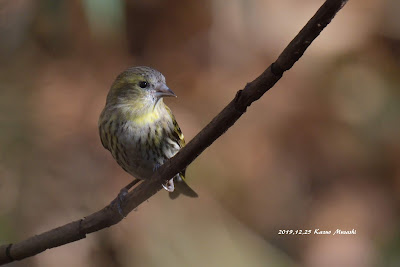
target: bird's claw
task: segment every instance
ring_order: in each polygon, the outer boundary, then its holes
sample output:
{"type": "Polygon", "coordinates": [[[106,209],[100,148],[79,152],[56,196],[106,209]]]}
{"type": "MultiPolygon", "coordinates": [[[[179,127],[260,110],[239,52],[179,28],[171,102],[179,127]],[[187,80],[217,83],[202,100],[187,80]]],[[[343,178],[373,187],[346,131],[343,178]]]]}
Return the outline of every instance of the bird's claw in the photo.
{"type": "MultiPolygon", "coordinates": [[[[171,179],[162,184],[163,188],[167,191],[169,192],[173,192],[174,190],[174,183],[173,179],[171,179]]],[[[159,163],[155,164],[153,168],[153,172],[156,172],[161,166],[161,164],[157,164],[159,163]]]]}
{"type": "Polygon", "coordinates": [[[118,198],[120,202],[123,202],[125,198],[128,193],[128,189],[126,188],[122,188],[120,191],[119,195],[118,193],[118,198]]]}
{"type": "Polygon", "coordinates": [[[125,198],[128,193],[128,189],[126,188],[122,188],[120,191],[120,192],[117,197],[117,203],[116,203],[119,214],[123,217],[126,217],[123,212],[122,207],[122,203],[124,202],[125,198]]]}
{"type": "Polygon", "coordinates": [[[169,192],[173,192],[174,190],[174,183],[173,179],[169,179],[171,180],[166,181],[164,185],[164,182],[162,185],[165,190],[169,192]]]}

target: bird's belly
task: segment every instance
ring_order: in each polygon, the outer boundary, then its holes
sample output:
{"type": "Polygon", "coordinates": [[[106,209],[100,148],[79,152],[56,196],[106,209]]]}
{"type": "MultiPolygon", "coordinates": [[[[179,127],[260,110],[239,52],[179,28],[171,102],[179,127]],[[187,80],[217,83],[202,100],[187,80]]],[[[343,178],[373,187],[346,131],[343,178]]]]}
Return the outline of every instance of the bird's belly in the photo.
{"type": "Polygon", "coordinates": [[[167,134],[163,134],[162,128],[160,128],[162,124],[156,124],[152,127],[147,126],[145,127],[141,127],[129,122],[122,127],[122,130],[118,136],[117,142],[119,146],[119,150],[124,152],[117,161],[126,171],[136,178],[141,179],[146,179],[150,178],[156,169],[160,166],[168,159],[174,156],[179,151],[180,147],[176,142],[173,142],[167,134]]]}
{"type": "Polygon", "coordinates": [[[154,163],[150,161],[144,160],[140,160],[140,159],[135,161],[133,160],[130,161],[128,166],[126,169],[127,172],[136,178],[144,180],[150,178],[156,168],[154,163]]]}
{"type": "Polygon", "coordinates": [[[156,169],[159,163],[149,154],[149,151],[146,151],[145,147],[140,144],[136,144],[131,141],[129,142],[124,142],[123,145],[125,149],[126,154],[124,158],[125,164],[120,164],[121,166],[125,165],[124,168],[126,171],[136,178],[141,179],[146,179],[150,178],[153,173],[156,169]]]}
{"type": "Polygon", "coordinates": [[[118,141],[125,152],[125,154],[121,160],[120,165],[123,166],[126,171],[136,178],[141,179],[147,179],[151,177],[154,172],[159,166],[163,164],[164,160],[160,153],[158,153],[153,141],[149,140],[149,136],[147,132],[143,129],[137,129],[133,130],[128,128],[126,132],[120,136],[118,141]]]}

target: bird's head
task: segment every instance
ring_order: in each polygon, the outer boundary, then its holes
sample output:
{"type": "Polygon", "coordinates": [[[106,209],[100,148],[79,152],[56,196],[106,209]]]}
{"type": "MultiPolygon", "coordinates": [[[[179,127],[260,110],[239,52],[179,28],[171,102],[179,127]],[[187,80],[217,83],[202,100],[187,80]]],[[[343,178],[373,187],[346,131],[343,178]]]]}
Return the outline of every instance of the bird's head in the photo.
{"type": "Polygon", "coordinates": [[[107,104],[129,104],[133,105],[137,108],[147,108],[154,107],[163,97],[172,96],[176,97],[176,95],[167,87],[164,76],[158,71],[149,67],[139,66],[141,67],[133,67],[126,70],[117,77],[112,86],[107,97],[107,104]]]}

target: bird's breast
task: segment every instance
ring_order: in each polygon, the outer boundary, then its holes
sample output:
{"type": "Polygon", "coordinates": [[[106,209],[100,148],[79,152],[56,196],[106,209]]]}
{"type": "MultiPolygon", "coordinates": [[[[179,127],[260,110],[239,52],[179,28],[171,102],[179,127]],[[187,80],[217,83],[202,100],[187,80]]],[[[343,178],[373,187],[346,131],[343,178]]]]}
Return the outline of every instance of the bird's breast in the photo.
{"type": "Polygon", "coordinates": [[[171,128],[173,123],[166,118],[164,118],[145,125],[139,124],[132,121],[126,122],[119,138],[119,141],[126,151],[126,162],[129,167],[128,172],[139,178],[145,177],[152,174],[155,169],[163,164],[168,159],[175,155],[180,149],[179,145],[170,138],[171,128]]]}
{"type": "Polygon", "coordinates": [[[168,159],[174,156],[180,150],[180,145],[175,139],[173,135],[175,129],[173,118],[167,110],[164,112],[155,112],[158,114],[135,116],[128,110],[127,112],[121,112],[117,117],[113,111],[113,116],[101,121],[99,125],[101,139],[103,144],[111,153],[121,167],[136,178],[143,179],[149,178],[155,170],[160,166],[168,159]]]}

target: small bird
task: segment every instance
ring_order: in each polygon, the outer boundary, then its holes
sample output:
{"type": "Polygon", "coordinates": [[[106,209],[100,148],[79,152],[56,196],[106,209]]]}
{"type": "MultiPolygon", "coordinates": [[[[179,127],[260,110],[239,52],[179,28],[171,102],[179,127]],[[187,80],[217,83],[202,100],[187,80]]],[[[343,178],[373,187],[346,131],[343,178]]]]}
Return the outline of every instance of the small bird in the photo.
{"type": "MultiPolygon", "coordinates": [[[[176,97],[172,90],[167,87],[165,77],[158,71],[149,67],[139,66],[127,69],[118,76],[112,85],[108,94],[105,105],[98,122],[99,132],[102,144],[109,151],[120,166],[127,172],[136,178],[127,188],[141,180],[149,179],[156,170],[167,160],[175,155],[185,144],[184,136],[170,109],[163,103],[163,97],[176,97]]],[[[198,197],[197,193],[188,186],[185,181],[185,169],[162,186],[168,191],[171,198],[176,198],[181,193],[190,197],[198,197]]]]}

